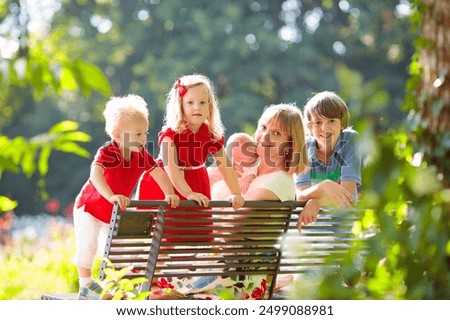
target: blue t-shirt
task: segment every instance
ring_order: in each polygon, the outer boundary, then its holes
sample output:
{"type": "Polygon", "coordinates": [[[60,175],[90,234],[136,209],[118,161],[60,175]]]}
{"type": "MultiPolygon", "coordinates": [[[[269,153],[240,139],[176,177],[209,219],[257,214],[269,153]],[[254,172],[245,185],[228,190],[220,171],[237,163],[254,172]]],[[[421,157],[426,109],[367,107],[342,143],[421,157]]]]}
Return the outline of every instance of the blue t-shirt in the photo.
{"type": "MultiPolygon", "coordinates": [[[[358,133],[351,129],[344,129],[340,135],[327,165],[317,158],[317,143],[313,136],[308,135],[306,139],[307,150],[309,163],[308,170],[304,173],[295,177],[295,183],[296,187],[304,185],[313,185],[328,179],[339,183],[341,181],[352,181],[356,183],[358,191],[361,185],[361,156],[356,140],[358,133]]],[[[357,192],[355,192],[354,199],[357,200],[357,192]]]]}

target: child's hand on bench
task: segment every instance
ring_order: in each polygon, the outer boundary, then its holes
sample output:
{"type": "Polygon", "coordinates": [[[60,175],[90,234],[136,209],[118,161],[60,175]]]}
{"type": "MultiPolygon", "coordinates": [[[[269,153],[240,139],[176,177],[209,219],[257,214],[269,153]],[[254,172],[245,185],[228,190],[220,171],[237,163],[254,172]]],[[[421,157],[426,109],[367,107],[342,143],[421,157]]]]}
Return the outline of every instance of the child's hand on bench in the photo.
{"type": "Polygon", "coordinates": [[[165,201],[173,208],[175,208],[179,206],[180,198],[175,194],[170,194],[165,197],[165,201]]]}

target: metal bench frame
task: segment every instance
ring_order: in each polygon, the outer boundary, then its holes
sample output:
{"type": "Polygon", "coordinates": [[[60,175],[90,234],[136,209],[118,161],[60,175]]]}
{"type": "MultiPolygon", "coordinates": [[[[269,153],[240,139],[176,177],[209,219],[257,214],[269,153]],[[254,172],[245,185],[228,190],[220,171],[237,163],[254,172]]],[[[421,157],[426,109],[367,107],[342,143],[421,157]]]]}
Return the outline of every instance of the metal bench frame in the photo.
{"type": "MultiPolygon", "coordinates": [[[[256,275],[267,275],[268,298],[272,299],[278,274],[300,274],[313,269],[330,268],[338,268],[340,261],[347,251],[359,240],[354,237],[352,230],[354,223],[359,218],[353,212],[336,214],[325,211],[319,212],[319,219],[315,223],[302,227],[302,232],[297,231],[297,219],[301,213],[304,202],[246,201],[243,208],[233,211],[229,201],[210,201],[210,209],[201,209],[195,201],[181,201],[179,208],[171,209],[165,201],[137,201],[132,201],[126,209],[121,210],[115,204],[105,247],[100,274],[100,281],[105,279],[108,268],[121,269],[129,267],[130,271],[123,277],[128,278],[144,277],[149,280],[140,285],[140,292],[149,291],[153,282],[160,278],[208,276],[234,277],[256,275]]],[[[43,295],[42,299],[58,299],[58,295],[43,295]]]]}

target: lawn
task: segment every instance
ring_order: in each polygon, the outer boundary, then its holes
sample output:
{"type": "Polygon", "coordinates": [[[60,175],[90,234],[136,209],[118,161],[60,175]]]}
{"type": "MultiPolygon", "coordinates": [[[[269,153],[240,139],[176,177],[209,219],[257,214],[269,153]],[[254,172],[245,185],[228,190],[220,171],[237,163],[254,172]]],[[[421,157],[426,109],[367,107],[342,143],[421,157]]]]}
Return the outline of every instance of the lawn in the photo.
{"type": "Polygon", "coordinates": [[[0,256],[0,265],[2,276],[0,283],[0,300],[30,300],[41,299],[41,295],[45,293],[63,293],[76,292],[78,286],[76,268],[71,261],[74,249],[73,225],[69,222],[54,218],[50,218],[40,225],[30,226],[17,235],[13,236],[10,241],[1,247],[0,256]],[[43,230],[47,230],[44,236],[40,235],[43,230]]]}

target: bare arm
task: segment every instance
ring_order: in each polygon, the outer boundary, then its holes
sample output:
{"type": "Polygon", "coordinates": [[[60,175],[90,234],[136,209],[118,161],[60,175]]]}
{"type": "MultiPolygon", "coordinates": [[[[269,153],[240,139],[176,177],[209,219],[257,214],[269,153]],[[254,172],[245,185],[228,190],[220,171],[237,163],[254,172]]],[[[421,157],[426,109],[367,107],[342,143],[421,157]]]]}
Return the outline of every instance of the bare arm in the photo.
{"type": "Polygon", "coordinates": [[[299,186],[296,191],[297,200],[302,201],[307,201],[298,220],[297,228],[301,230],[302,225],[306,225],[316,221],[321,206],[335,205],[346,208],[351,207],[353,202],[353,193],[356,189],[356,183],[348,181],[345,181],[339,184],[330,180],[325,180],[311,187],[307,185],[299,186]]]}
{"type": "Polygon", "coordinates": [[[242,194],[246,194],[251,183],[257,176],[258,174],[258,166],[256,165],[251,166],[253,167],[249,167],[245,169],[239,166],[239,167],[242,171],[242,173],[239,179],[239,182],[241,189],[242,194]]]}
{"type": "Polygon", "coordinates": [[[297,200],[302,201],[306,201],[312,199],[319,199],[322,206],[331,205],[336,205],[342,207],[351,207],[353,202],[354,202],[352,194],[342,186],[334,181],[329,180],[325,180],[313,186],[304,185],[297,188],[296,193],[297,200]]]}
{"type": "Polygon", "coordinates": [[[176,147],[172,139],[168,138],[164,138],[161,146],[163,155],[166,155],[167,159],[164,159],[165,170],[171,182],[175,188],[182,195],[187,199],[197,201],[201,206],[207,207],[209,203],[209,199],[204,195],[200,193],[193,192],[191,188],[185,180],[183,171],[179,168],[177,160],[177,152],[176,147]]]}
{"type": "Polygon", "coordinates": [[[310,199],[312,200],[308,200],[303,209],[298,219],[297,226],[298,230],[301,231],[302,225],[307,225],[317,220],[317,217],[321,207],[320,202],[318,199],[310,199]]]}
{"type": "Polygon", "coordinates": [[[175,191],[170,180],[165,172],[159,167],[155,167],[150,173],[152,177],[158,184],[164,193],[166,197],[165,200],[173,207],[177,207],[179,204],[180,199],[179,198],[175,193],[175,191]]]}
{"type": "Polygon", "coordinates": [[[229,160],[223,148],[217,152],[214,156],[215,161],[220,172],[230,190],[231,194],[240,194],[241,192],[237,178],[236,173],[229,160]]]}
{"type": "Polygon", "coordinates": [[[91,167],[90,176],[90,180],[98,192],[108,201],[113,204],[118,201],[120,208],[124,208],[129,205],[130,201],[129,196],[122,195],[118,195],[114,194],[110,187],[107,183],[104,177],[104,173],[105,169],[101,166],[94,163],[91,167]]]}
{"type": "Polygon", "coordinates": [[[352,181],[341,181],[340,184],[349,194],[353,196],[356,192],[357,188],[357,186],[356,182],[352,181]]]}
{"type": "Polygon", "coordinates": [[[242,194],[246,194],[247,191],[251,183],[256,177],[254,174],[249,174],[242,176],[239,182],[241,188],[242,194]]]}
{"type": "Polygon", "coordinates": [[[236,209],[243,206],[244,202],[244,199],[241,194],[241,190],[239,184],[235,171],[231,164],[231,162],[228,158],[227,154],[222,147],[215,155],[214,153],[214,158],[218,166],[218,168],[224,179],[232,195],[230,199],[232,203],[233,208],[236,209]]]}

